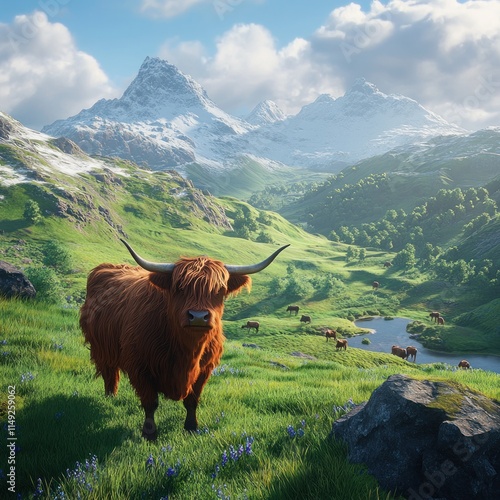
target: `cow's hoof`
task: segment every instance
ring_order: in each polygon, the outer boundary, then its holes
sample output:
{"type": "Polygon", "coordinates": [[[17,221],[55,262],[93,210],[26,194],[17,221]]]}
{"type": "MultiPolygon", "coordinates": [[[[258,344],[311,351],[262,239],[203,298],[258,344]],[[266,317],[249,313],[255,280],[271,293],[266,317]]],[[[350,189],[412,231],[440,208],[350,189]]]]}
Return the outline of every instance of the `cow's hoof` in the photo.
{"type": "Polygon", "coordinates": [[[157,428],[155,424],[153,419],[147,418],[144,423],[142,433],[142,437],[149,441],[155,441],[157,438],[157,428]]]}

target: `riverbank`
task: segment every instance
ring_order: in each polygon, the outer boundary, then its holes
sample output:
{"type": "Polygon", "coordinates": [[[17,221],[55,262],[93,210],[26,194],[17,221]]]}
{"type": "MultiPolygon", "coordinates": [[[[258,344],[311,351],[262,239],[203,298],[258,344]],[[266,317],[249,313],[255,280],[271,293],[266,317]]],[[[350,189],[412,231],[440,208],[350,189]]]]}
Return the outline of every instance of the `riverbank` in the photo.
{"type": "Polygon", "coordinates": [[[390,353],[392,345],[399,345],[405,348],[411,344],[418,348],[417,363],[446,363],[452,366],[457,366],[462,359],[467,359],[473,367],[500,373],[500,356],[488,353],[475,352],[474,350],[453,352],[436,349],[430,349],[412,334],[407,331],[408,324],[417,323],[408,318],[400,318],[386,319],[382,317],[371,317],[370,319],[364,318],[354,321],[355,327],[372,332],[361,335],[357,335],[349,339],[349,346],[376,352],[383,352],[390,353]],[[363,338],[369,338],[370,344],[362,344],[363,338]]]}

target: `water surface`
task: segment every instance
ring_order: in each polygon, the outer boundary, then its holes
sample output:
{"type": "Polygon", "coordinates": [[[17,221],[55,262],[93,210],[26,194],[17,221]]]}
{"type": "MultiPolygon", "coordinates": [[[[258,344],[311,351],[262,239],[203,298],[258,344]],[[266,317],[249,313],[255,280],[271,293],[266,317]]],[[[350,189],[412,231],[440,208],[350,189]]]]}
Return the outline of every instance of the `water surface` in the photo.
{"type": "Polygon", "coordinates": [[[349,346],[377,352],[383,352],[390,353],[392,345],[398,345],[404,348],[410,345],[416,346],[418,350],[416,362],[419,364],[424,363],[444,362],[457,367],[460,360],[467,359],[473,368],[478,368],[495,372],[500,374],[500,356],[485,355],[477,354],[452,354],[434,351],[428,349],[422,346],[417,340],[411,339],[406,331],[406,326],[413,320],[406,318],[395,318],[391,320],[386,320],[382,317],[374,317],[373,319],[354,321],[357,327],[372,330],[371,334],[356,336],[348,339],[349,346]],[[367,338],[372,342],[368,345],[362,344],[363,338],[367,338]]]}

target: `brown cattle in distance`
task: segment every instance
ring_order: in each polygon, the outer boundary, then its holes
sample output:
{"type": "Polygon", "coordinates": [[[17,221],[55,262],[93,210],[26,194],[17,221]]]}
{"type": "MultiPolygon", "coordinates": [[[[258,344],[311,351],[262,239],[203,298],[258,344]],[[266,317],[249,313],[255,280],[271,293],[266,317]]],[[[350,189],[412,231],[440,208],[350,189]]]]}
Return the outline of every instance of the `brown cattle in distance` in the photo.
{"type": "Polygon", "coordinates": [[[384,268],[388,268],[392,266],[392,262],[388,261],[387,261],[385,262],[384,263],[384,268]]]}
{"type": "Polygon", "coordinates": [[[431,319],[433,321],[437,323],[438,321],[439,316],[440,318],[440,313],[436,311],[434,311],[430,313],[429,316],[431,319]]]}
{"type": "Polygon", "coordinates": [[[240,328],[255,329],[256,331],[256,333],[258,333],[260,325],[260,323],[256,321],[247,321],[247,323],[240,328]]]}
{"type": "Polygon", "coordinates": [[[90,345],[90,357],[95,365],[97,375],[103,376],[106,395],[116,395],[119,386],[120,370],[127,374],[141,402],[145,415],[142,436],[148,440],[156,440],[157,429],[154,419],[159,393],[172,400],[182,400],[186,411],[184,429],[192,432],[198,429],[196,411],[201,393],[222,355],[224,338],[222,324],[225,298],[251,286],[250,274],[257,273],[266,268],[287,245],[280,248],[262,262],[252,265],[226,265],[220,261],[205,257],[183,258],[175,263],[156,263],[142,259],[126,242],[122,240],[139,266],[101,264],[91,271],[88,278],[86,299],[80,310],[80,324],[86,343],[90,345]]]}
{"type": "Polygon", "coordinates": [[[445,321],[443,317],[441,316],[440,315],[437,319],[437,324],[442,325],[446,324],[445,323],[445,321]]]}
{"type": "Polygon", "coordinates": [[[309,323],[311,323],[311,317],[307,315],[302,315],[300,319],[300,322],[309,323]]]}
{"type": "Polygon", "coordinates": [[[295,312],[295,317],[298,313],[300,308],[298,307],[300,306],[293,305],[289,305],[286,311],[289,312],[290,312],[290,316],[292,311],[293,312],[295,312]]]}
{"type": "Polygon", "coordinates": [[[336,343],[336,350],[342,350],[342,349],[346,350],[348,344],[347,339],[338,339],[336,343]]]}
{"type": "Polygon", "coordinates": [[[466,360],[462,360],[458,363],[458,367],[461,368],[466,369],[470,369],[471,367],[470,363],[466,360]]]}
{"type": "Polygon", "coordinates": [[[395,345],[393,345],[391,349],[391,352],[392,354],[402,358],[403,359],[404,359],[408,356],[407,355],[406,349],[400,347],[395,345]]]}
{"type": "Polygon", "coordinates": [[[335,340],[337,340],[337,334],[336,330],[330,329],[328,328],[324,330],[325,336],[327,341],[331,338],[333,338],[335,340]]]}
{"type": "Polygon", "coordinates": [[[412,359],[413,357],[413,361],[416,362],[416,358],[417,354],[418,351],[416,347],[412,346],[409,346],[406,348],[407,358],[409,361],[411,357],[412,359]]]}
{"type": "Polygon", "coordinates": [[[372,289],[376,290],[377,289],[379,288],[380,284],[378,281],[373,281],[372,285],[372,289]]]}

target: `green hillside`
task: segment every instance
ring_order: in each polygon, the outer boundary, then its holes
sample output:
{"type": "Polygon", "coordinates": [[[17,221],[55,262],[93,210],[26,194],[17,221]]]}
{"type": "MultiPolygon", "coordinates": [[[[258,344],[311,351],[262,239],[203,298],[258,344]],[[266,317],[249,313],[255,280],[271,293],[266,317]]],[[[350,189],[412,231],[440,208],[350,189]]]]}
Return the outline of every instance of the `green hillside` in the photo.
{"type": "MultiPolygon", "coordinates": [[[[43,137],[26,140],[20,131],[18,140],[4,140],[0,150],[1,183],[0,188],[0,249],[3,259],[30,272],[40,282],[47,278],[48,267],[55,285],[46,287],[53,297],[77,307],[83,298],[87,273],[100,262],[132,262],[119,238],[125,238],[149,260],[175,261],[182,255],[208,254],[230,263],[255,262],[265,257],[278,245],[292,244],[263,275],[254,277],[254,291],[227,309],[227,320],[232,321],[277,315],[293,301],[315,317],[313,331],[336,322],[352,335],[351,320],[362,315],[404,315],[423,319],[429,309],[443,310],[452,323],[454,317],[485,305],[498,296],[498,217],[495,204],[485,189],[441,190],[433,203],[405,215],[402,210],[394,211],[364,231],[346,226],[363,212],[376,213],[378,202],[394,190],[388,175],[373,176],[330,197],[326,193],[335,191],[333,181],[318,185],[305,196],[312,216],[320,200],[328,200],[324,221],[329,227],[344,224],[348,231],[335,238],[312,234],[275,213],[259,209],[235,198],[217,198],[194,187],[193,183],[173,171],[151,173],[127,162],[108,158],[89,158],[69,141],[54,143],[43,137]],[[71,267],[63,272],[46,254],[46,243],[55,240],[70,255],[71,267]],[[25,213],[27,202],[37,203],[41,216],[36,223],[27,219],[25,213]],[[442,218],[443,209],[450,210],[457,205],[464,206],[463,214],[451,221],[442,218]],[[371,291],[372,280],[383,281],[384,286],[376,296],[371,291]],[[413,256],[405,246],[409,240],[416,249],[413,256]],[[437,288],[425,284],[434,282],[446,284],[437,288]],[[382,265],[393,260],[394,266],[387,269],[382,265]],[[453,300],[449,300],[450,288],[454,289],[453,300]],[[487,218],[480,216],[486,210],[487,218]]],[[[314,227],[314,216],[307,225],[314,227]]],[[[448,349],[454,350],[452,337],[448,349]]]]}

